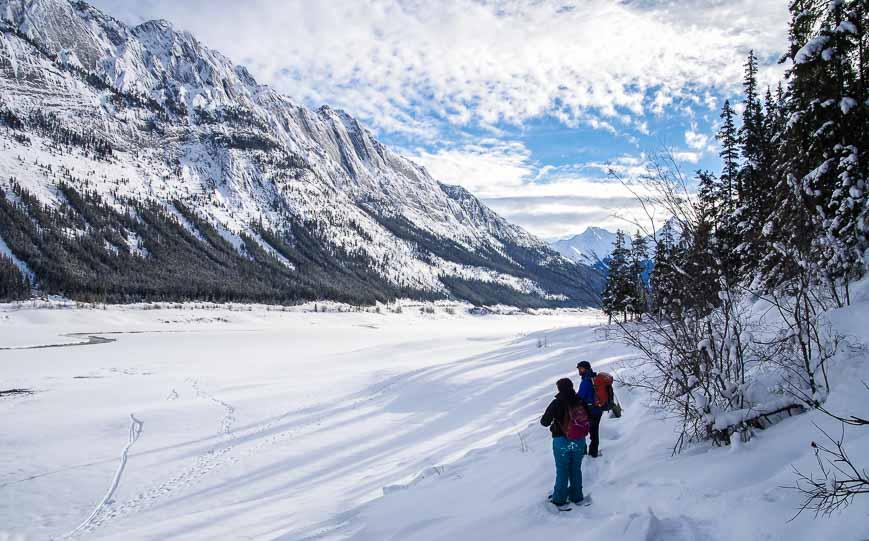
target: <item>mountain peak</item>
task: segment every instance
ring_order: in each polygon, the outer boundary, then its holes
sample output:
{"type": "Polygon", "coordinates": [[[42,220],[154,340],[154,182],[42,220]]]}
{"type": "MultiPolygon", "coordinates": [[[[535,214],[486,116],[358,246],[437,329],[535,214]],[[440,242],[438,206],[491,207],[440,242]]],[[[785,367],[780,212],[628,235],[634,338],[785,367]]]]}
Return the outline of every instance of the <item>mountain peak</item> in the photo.
{"type": "MultiPolygon", "coordinates": [[[[459,297],[477,303],[503,303],[537,306],[556,304],[596,304],[601,277],[590,269],[567,262],[539,240],[502,218],[464,189],[441,185],[419,166],[377,141],[373,134],[347,112],[326,105],[312,112],[255,81],[247,71],[164,20],[147,21],[132,29],[85,4],[56,0],[0,0],[3,16],[14,30],[29,29],[29,41],[6,27],[0,61],[15,68],[2,70],[5,105],[20,122],[0,132],[0,170],[11,171],[24,188],[61,212],[77,213],[65,203],[86,191],[106,204],[98,209],[111,232],[94,232],[82,226],[81,235],[100,234],[92,246],[108,246],[100,257],[70,260],[70,272],[93,277],[75,291],[86,291],[101,279],[92,261],[113,261],[124,254],[140,258],[138,276],[154,286],[151,293],[168,299],[180,285],[160,280],[168,265],[185,275],[205,275],[227,284],[219,295],[273,299],[344,298],[370,302],[403,296],[431,298],[459,297]],[[167,234],[150,231],[148,223],[159,223],[189,240],[175,247],[171,266],[165,261],[167,234]],[[136,205],[148,203],[154,222],[126,220],[109,209],[136,214],[136,205]],[[64,171],[64,194],[44,171],[64,171]],[[217,268],[195,267],[206,252],[217,268]],[[52,144],[57,153],[33,155],[34,150],[52,144]],[[33,87],[43,81],[40,100],[33,100],[33,87]]],[[[126,276],[112,275],[112,289],[91,293],[129,299],[144,293],[126,276]]],[[[55,257],[52,246],[44,246],[45,254],[55,257]]],[[[196,294],[214,296],[215,292],[198,289],[196,294]]],[[[111,268],[124,270],[124,258],[111,268]]],[[[0,189],[17,189],[3,180],[0,189]]]]}
{"type": "Polygon", "coordinates": [[[132,28],[133,33],[137,34],[147,32],[172,33],[176,33],[174,26],[170,21],[163,19],[153,19],[141,23],[132,28]]]}
{"type": "Polygon", "coordinates": [[[616,234],[600,227],[589,226],[580,234],[552,243],[552,247],[562,255],[572,261],[592,265],[596,264],[610,255],[616,234]]]}

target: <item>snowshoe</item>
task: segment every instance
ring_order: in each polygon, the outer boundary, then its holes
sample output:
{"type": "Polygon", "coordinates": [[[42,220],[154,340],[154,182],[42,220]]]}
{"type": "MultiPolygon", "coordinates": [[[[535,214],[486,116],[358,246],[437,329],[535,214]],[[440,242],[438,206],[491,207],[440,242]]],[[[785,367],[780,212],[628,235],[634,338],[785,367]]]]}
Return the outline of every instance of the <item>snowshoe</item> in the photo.
{"type": "Polygon", "coordinates": [[[572,510],[572,505],[569,501],[559,505],[552,501],[552,493],[547,498],[548,504],[550,504],[550,507],[553,507],[560,512],[564,512],[572,510]]]}
{"type": "Polygon", "coordinates": [[[552,512],[558,513],[571,511],[573,507],[571,503],[568,502],[561,505],[557,505],[550,500],[546,504],[548,509],[552,512]]]}
{"type": "Polygon", "coordinates": [[[591,506],[592,502],[590,494],[586,494],[583,499],[578,502],[571,502],[571,505],[577,507],[575,506],[582,507],[586,507],[591,506]]]}

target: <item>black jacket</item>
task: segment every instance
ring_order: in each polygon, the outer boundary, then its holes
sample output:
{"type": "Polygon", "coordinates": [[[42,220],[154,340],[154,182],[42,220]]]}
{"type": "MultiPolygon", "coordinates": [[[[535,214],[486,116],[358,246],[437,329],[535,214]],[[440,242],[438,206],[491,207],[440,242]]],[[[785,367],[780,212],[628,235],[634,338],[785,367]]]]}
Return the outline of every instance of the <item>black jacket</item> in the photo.
{"type": "Polygon", "coordinates": [[[547,408],[540,421],[541,425],[545,426],[550,428],[553,438],[560,437],[566,437],[559,424],[556,420],[564,420],[567,410],[566,402],[565,398],[560,391],[547,408]]]}

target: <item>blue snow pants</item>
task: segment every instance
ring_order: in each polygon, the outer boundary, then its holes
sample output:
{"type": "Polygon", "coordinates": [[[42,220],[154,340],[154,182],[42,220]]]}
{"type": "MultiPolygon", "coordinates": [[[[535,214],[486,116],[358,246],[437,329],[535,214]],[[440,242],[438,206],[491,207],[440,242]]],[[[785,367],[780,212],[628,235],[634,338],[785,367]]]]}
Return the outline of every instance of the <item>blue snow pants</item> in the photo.
{"type": "Polygon", "coordinates": [[[583,500],[581,464],[586,451],[586,444],[585,439],[579,440],[569,440],[565,437],[557,437],[552,439],[556,471],[556,478],[552,498],[552,502],[560,506],[568,501],[577,502],[583,500]]]}

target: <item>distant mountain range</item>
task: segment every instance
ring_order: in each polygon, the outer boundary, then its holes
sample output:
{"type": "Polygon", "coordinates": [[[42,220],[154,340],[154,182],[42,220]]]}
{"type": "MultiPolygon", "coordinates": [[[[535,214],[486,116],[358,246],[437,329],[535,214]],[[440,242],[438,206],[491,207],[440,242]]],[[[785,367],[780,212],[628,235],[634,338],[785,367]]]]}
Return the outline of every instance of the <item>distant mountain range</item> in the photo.
{"type": "MultiPolygon", "coordinates": [[[[584,232],[567,239],[559,240],[551,243],[551,247],[566,258],[577,263],[592,266],[597,266],[607,258],[612,252],[616,234],[605,229],[597,227],[588,227],[584,232]]],[[[629,246],[630,238],[626,238],[629,246]]]]}
{"type": "MultiPolygon", "coordinates": [[[[150,21],[131,28],[84,2],[69,0],[0,0],[0,243],[13,262],[45,292],[100,300],[193,299],[283,302],[324,298],[357,302],[387,301],[398,297],[463,299],[478,304],[502,303],[523,306],[595,305],[602,286],[602,274],[588,266],[592,259],[564,258],[543,242],[499,216],[463,188],[441,184],[424,169],[379,142],[370,131],[345,112],[324,107],[312,111],[256,81],[249,72],[165,21],[150,21]]],[[[603,256],[603,240],[593,253],[603,256]]]]}

